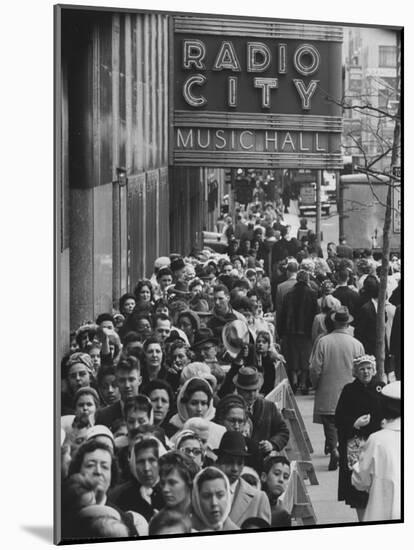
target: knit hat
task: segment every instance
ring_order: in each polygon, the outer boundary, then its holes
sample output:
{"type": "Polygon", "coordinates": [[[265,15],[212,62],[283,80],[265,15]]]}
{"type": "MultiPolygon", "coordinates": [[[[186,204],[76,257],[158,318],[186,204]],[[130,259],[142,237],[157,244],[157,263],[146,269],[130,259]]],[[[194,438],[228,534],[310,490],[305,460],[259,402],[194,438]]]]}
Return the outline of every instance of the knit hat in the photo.
{"type": "Polygon", "coordinates": [[[365,354],[355,358],[353,361],[353,365],[352,372],[353,376],[356,376],[357,373],[359,368],[362,364],[370,364],[372,367],[374,376],[376,373],[376,359],[374,356],[365,354]]]}

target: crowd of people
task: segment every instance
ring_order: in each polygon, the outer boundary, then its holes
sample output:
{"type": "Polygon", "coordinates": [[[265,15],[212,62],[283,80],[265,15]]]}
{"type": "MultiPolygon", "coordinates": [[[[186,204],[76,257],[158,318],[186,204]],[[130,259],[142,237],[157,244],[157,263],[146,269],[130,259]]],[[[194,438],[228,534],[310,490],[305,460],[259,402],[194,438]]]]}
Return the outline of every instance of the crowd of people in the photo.
{"type": "MultiPolygon", "coordinates": [[[[156,258],[152,277],[135,282],[134,290],[120,297],[118,310],[102,312],[93,320],[88,320],[71,335],[70,349],[61,362],[62,536],[64,540],[129,537],[291,526],[292,519],[282,500],[292,469],[284,451],[291,435],[277,403],[264,398],[275,388],[277,367],[284,364],[293,393],[314,393],[314,421],[323,425],[330,471],[339,468],[339,498],[357,510],[359,519],[395,519],[396,503],[386,517],[376,517],[369,500],[369,467],[363,444],[384,428],[384,418],[395,431],[398,394],[383,395],[401,379],[400,332],[400,261],[393,257],[390,267],[386,313],[386,375],[380,380],[375,370],[376,313],[378,302],[380,261],[367,250],[352,250],[343,238],[338,245],[329,242],[325,259],[317,238],[303,219],[295,236],[283,220],[283,205],[258,201],[222,220],[221,229],[228,243],[226,253],[218,253],[206,247],[183,257],[178,254],[156,258]],[[394,404],[392,416],[385,415],[384,400],[394,404]]],[[[396,469],[390,482],[398,484],[396,469]]]]}

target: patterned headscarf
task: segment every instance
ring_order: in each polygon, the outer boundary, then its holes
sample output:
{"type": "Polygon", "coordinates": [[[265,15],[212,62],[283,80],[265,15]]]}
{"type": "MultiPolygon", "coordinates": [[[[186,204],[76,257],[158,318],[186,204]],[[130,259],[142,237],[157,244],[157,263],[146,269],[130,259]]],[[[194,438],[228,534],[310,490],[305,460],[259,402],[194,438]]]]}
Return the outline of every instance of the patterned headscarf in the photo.
{"type": "Polygon", "coordinates": [[[93,365],[92,360],[89,354],[81,352],[76,352],[72,354],[71,354],[66,364],[67,373],[68,372],[71,366],[75,365],[80,363],[85,365],[86,366],[89,373],[90,374],[94,373],[93,372],[93,365]]]}
{"type": "Polygon", "coordinates": [[[362,364],[366,364],[367,363],[371,365],[373,370],[373,375],[375,375],[377,371],[376,370],[376,359],[374,356],[370,355],[361,355],[353,360],[353,364],[352,373],[355,378],[356,376],[359,368],[362,364]]]}

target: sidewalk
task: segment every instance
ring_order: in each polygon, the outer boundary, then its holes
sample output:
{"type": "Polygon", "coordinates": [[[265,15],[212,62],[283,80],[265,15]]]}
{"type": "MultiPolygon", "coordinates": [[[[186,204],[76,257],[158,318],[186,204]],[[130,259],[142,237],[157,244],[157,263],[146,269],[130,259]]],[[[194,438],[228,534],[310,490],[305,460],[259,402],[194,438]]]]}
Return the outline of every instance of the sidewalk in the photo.
{"type": "Polygon", "coordinates": [[[319,483],[319,485],[309,485],[308,481],[306,484],[316,515],[318,524],[347,523],[358,523],[356,512],[351,508],[343,503],[337,501],[338,470],[332,472],[328,470],[329,456],[324,456],[324,438],[322,425],[312,423],[314,395],[310,395],[306,396],[296,395],[296,400],[300,410],[312,444],[314,451],[312,455],[312,460],[319,483]]]}

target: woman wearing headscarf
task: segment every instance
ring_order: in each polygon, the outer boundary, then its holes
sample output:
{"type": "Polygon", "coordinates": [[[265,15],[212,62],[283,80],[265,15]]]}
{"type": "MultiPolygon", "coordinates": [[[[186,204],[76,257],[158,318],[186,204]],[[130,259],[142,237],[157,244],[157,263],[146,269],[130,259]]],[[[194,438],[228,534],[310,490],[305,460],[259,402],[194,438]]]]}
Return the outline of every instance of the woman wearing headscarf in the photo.
{"type": "Polygon", "coordinates": [[[358,447],[374,432],[378,431],[381,427],[382,414],[381,405],[381,390],[384,385],[374,379],[376,372],[376,364],[375,357],[368,355],[362,355],[353,360],[353,371],[354,381],[344,386],[338,402],[335,414],[335,424],[338,431],[339,468],[338,489],[338,500],[343,501],[356,510],[359,521],[362,521],[368,498],[368,494],[353,487],[351,480],[352,471],[349,464],[352,459],[352,445],[358,454],[358,447]]]}
{"type": "Polygon", "coordinates": [[[164,507],[164,503],[159,484],[159,469],[158,462],[159,458],[165,454],[166,450],[160,440],[149,434],[140,434],[130,446],[129,451],[128,463],[131,476],[129,480],[122,484],[117,486],[110,494],[110,501],[123,510],[129,510],[140,513],[148,522],[154,514],[155,510],[159,510],[164,507]]]}
{"type": "Polygon", "coordinates": [[[239,527],[228,518],[231,508],[231,498],[229,481],[225,474],[217,468],[209,466],[197,474],[194,479],[192,496],[193,514],[193,528],[197,531],[230,531],[239,530],[239,527]]]}
{"type": "Polygon", "coordinates": [[[185,382],[178,394],[177,401],[177,414],[170,419],[170,424],[175,427],[177,431],[181,430],[188,419],[195,417],[202,418],[209,421],[209,438],[208,443],[211,448],[217,448],[223,432],[222,427],[210,421],[215,417],[215,409],[213,405],[213,391],[208,381],[202,378],[194,377],[185,382]]]}
{"type": "Polygon", "coordinates": [[[95,381],[93,375],[93,365],[91,357],[87,353],[79,352],[75,352],[62,361],[62,376],[63,388],[61,398],[61,415],[70,415],[75,413],[74,403],[73,401],[76,391],[80,388],[95,385],[95,381]]]}

